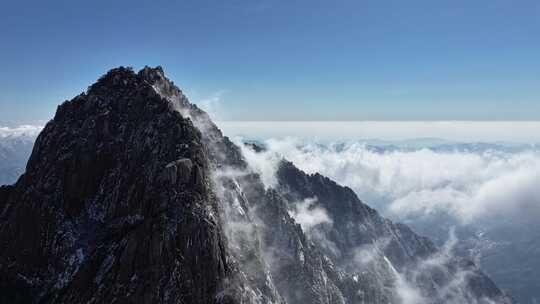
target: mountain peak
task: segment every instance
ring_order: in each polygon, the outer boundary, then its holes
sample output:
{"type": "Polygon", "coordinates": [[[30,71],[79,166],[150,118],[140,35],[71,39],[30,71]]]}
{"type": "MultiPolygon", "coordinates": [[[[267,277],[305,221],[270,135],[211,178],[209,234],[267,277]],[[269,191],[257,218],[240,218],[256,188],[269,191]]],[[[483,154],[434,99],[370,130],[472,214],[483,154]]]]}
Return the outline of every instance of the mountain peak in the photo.
{"type": "Polygon", "coordinates": [[[90,86],[89,92],[94,92],[104,88],[111,89],[119,89],[123,87],[131,88],[147,84],[157,89],[165,89],[165,91],[160,93],[179,94],[180,90],[174,86],[174,83],[167,78],[162,67],[160,66],[152,67],[146,66],[138,72],[136,74],[132,67],[119,66],[110,70],[99,78],[97,82],[90,86]]]}
{"type": "Polygon", "coordinates": [[[138,72],[138,75],[151,82],[154,82],[151,80],[160,79],[165,79],[165,74],[162,67],[161,66],[157,66],[153,68],[148,66],[146,66],[138,72]]]}
{"type": "Polygon", "coordinates": [[[55,303],[109,302],[118,297],[134,302],[156,303],[166,294],[175,299],[191,299],[190,303],[211,303],[228,273],[224,240],[215,218],[217,203],[211,192],[205,150],[198,130],[171,106],[171,102],[158,93],[154,86],[171,84],[163,78],[149,84],[146,77],[162,75],[161,69],[146,70],[136,75],[131,68],[119,67],[109,71],[90,87],[88,91],[59,106],[54,119],[48,123],[37,139],[25,173],[14,186],[6,187],[0,194],[0,204],[5,212],[0,215],[0,243],[3,249],[0,257],[0,303],[21,297],[27,302],[37,302],[44,297],[55,303]],[[37,293],[26,292],[27,288],[37,293]]]}

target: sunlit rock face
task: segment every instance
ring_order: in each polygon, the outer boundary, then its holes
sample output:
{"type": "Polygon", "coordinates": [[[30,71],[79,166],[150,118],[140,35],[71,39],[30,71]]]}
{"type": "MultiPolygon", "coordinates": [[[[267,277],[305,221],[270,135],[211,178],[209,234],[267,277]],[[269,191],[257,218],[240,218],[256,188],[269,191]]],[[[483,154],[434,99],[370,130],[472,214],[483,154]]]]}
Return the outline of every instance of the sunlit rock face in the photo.
{"type": "Polygon", "coordinates": [[[454,258],[405,226],[390,222],[359,200],[353,192],[318,174],[308,175],[286,161],[280,161],[276,186],[265,185],[245,160],[239,148],[226,138],[205,113],[190,102],[166,76],[161,68],[145,68],[137,73],[130,69],[121,67],[108,72],[84,93],[60,105],[54,118],[45,127],[37,139],[25,172],[14,185],[0,187],[0,302],[25,303],[292,303],[510,303],[509,299],[469,261],[454,258]]]}

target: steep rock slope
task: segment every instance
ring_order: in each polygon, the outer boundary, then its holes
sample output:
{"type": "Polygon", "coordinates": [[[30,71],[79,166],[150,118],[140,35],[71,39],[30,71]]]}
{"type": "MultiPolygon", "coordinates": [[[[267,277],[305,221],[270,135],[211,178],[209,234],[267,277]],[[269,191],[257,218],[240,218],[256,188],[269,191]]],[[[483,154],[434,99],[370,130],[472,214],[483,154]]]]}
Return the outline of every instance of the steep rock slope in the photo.
{"type": "MultiPolygon", "coordinates": [[[[444,298],[444,291],[455,278],[455,261],[438,265],[438,272],[412,272],[420,260],[430,260],[438,252],[429,241],[418,236],[405,226],[393,224],[359,201],[352,192],[319,175],[309,177],[287,162],[279,172],[280,184],[276,189],[266,187],[244,159],[239,148],[223,135],[204,112],[191,103],[159,68],[145,68],[137,73],[127,68],[112,69],[86,92],[60,106],[54,119],[49,122],[37,140],[25,174],[13,185],[0,188],[0,243],[4,249],[0,254],[0,302],[83,303],[119,302],[128,303],[423,303],[458,303],[454,297],[444,298]],[[328,220],[305,227],[297,211],[306,200],[312,200],[307,209],[320,208],[328,213],[328,220]],[[367,247],[371,257],[366,261],[355,261],[353,249],[367,247]]],[[[475,279],[464,283],[467,290],[465,303],[509,303],[492,282],[471,265],[475,279]]]]}

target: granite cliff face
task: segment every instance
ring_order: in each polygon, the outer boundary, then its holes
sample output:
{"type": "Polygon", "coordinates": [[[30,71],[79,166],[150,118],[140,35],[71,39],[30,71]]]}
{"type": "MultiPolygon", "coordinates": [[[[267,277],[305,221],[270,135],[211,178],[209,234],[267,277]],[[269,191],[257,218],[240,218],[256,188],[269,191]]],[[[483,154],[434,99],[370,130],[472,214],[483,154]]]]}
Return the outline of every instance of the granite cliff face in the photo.
{"type": "Polygon", "coordinates": [[[279,183],[274,187],[266,186],[245,160],[241,152],[211,121],[207,114],[189,102],[179,89],[165,77],[162,68],[145,68],[137,73],[122,67],[108,72],[84,93],[62,104],[37,139],[25,172],[14,185],[0,187],[0,302],[15,303],[380,303],[511,303],[508,298],[470,262],[456,259],[435,248],[429,240],[418,236],[406,226],[392,223],[361,202],[353,192],[320,175],[307,175],[286,161],[281,163],[277,176],[279,183]]]}

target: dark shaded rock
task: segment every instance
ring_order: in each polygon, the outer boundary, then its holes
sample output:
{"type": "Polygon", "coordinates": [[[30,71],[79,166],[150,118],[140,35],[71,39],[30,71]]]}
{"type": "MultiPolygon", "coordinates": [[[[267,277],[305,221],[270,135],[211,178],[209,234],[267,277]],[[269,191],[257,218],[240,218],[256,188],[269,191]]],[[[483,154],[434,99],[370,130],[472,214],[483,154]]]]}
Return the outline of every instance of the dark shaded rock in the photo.
{"type": "MultiPolygon", "coordinates": [[[[185,184],[191,181],[193,176],[192,173],[193,168],[193,164],[190,159],[185,158],[178,160],[174,161],[166,165],[163,174],[164,181],[169,183],[175,185],[176,183],[185,184]]],[[[198,169],[195,170],[198,171],[198,169]]]]}

